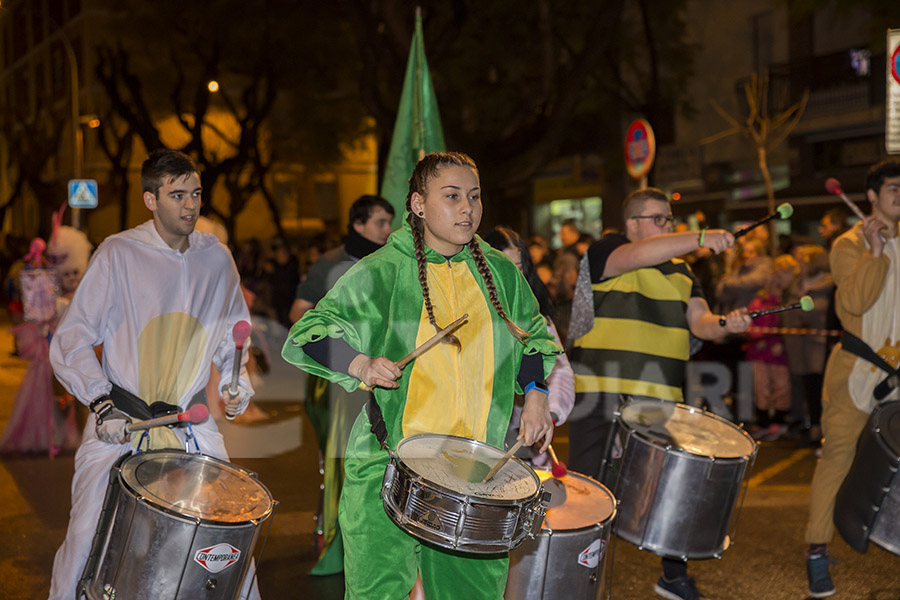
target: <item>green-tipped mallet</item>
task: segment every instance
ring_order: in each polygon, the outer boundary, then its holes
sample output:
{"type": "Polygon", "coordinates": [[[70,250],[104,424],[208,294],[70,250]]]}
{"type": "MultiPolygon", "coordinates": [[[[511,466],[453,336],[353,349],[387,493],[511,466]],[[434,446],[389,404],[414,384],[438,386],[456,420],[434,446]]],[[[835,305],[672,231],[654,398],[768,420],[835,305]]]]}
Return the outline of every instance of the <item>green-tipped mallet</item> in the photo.
{"type": "Polygon", "coordinates": [[[734,238],[740,237],[755,228],[771,220],[776,217],[785,220],[791,217],[793,213],[793,207],[788,203],[783,203],[778,206],[775,212],[734,233],[734,238]]]}
{"type": "MultiPolygon", "coordinates": [[[[792,304],[784,305],[761,311],[753,311],[748,313],[751,318],[755,318],[761,316],[798,308],[805,312],[811,311],[814,307],[814,303],[811,297],[807,295],[801,297],[799,302],[792,304]]],[[[722,327],[726,324],[726,320],[724,317],[720,317],[719,322],[722,327]]]]}

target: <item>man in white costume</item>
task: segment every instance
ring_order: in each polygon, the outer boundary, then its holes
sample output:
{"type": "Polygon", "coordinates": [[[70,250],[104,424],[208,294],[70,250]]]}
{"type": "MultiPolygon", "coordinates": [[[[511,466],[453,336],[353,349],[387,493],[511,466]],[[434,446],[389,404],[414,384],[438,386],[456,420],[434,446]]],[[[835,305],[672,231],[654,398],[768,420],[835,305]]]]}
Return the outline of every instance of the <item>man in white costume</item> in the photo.
{"type": "MultiPolygon", "coordinates": [[[[221,373],[219,387],[229,414],[243,413],[253,393],[245,367],[241,369],[238,395],[232,398],[226,391],[231,381],[235,347],[231,330],[238,321],[250,319],[240,288],[238,271],[228,250],[212,235],[194,230],[201,204],[201,186],[197,165],[188,157],[171,149],[153,152],[141,167],[143,201],[154,217],[142,225],[109,237],[99,246],[50,344],[50,358],[55,374],[68,391],[92,409],[75,460],[70,519],[66,537],[54,560],[50,600],[72,600],[88,557],[113,463],[139,443],[126,433],[127,414],[137,418],[155,403],[170,404],[169,410],[183,410],[206,400],[204,392],[213,363],[221,373]],[[93,348],[103,344],[102,365],[93,348]]],[[[212,418],[191,427],[201,453],[228,461],[223,439],[212,418]]],[[[185,448],[185,429],[152,428],[150,448],[185,448]]],[[[240,598],[259,598],[252,565],[240,598]]]]}

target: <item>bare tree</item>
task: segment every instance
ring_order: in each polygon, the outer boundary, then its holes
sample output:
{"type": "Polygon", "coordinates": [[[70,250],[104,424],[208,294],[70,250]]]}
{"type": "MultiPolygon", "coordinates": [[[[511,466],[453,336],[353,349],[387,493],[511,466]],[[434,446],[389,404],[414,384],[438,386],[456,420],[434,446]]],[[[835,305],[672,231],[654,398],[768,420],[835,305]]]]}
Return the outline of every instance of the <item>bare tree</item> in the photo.
{"type": "Polygon", "coordinates": [[[58,152],[67,115],[65,110],[55,110],[51,107],[41,107],[31,117],[17,110],[0,110],[0,133],[7,141],[9,153],[7,163],[4,167],[10,175],[11,183],[9,195],[0,201],[0,224],[5,218],[8,210],[31,195],[37,200],[39,219],[38,232],[21,232],[30,235],[36,233],[43,236],[50,234],[51,216],[66,198],[62,185],[49,179],[46,175],[47,168],[58,152]]]}
{"type": "MultiPolygon", "coordinates": [[[[768,155],[771,150],[781,144],[800,121],[808,100],[808,90],[804,90],[801,100],[774,116],[769,114],[769,75],[766,70],[761,76],[755,73],[744,87],[744,93],[748,108],[747,116],[742,121],[726,112],[714,99],[711,103],[718,114],[730,124],[730,128],[701,140],[700,144],[708,144],[733,135],[742,135],[749,143],[754,152],[765,184],[769,213],[775,213],[775,203],[774,190],[768,162],[768,155]]],[[[774,234],[774,223],[770,223],[770,248],[774,255],[776,247],[776,240],[774,234]]]]}

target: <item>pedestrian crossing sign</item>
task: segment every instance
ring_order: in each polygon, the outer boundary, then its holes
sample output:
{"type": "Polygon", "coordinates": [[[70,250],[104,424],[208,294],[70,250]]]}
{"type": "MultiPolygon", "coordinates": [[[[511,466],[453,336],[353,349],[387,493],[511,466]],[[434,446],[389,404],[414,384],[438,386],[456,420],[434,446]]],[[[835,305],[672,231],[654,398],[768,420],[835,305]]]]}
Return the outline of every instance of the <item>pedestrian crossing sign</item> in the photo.
{"type": "Polygon", "coordinates": [[[68,181],[68,202],[70,207],[75,208],[96,208],[98,205],[98,188],[96,180],[90,179],[74,179],[68,181]]]}

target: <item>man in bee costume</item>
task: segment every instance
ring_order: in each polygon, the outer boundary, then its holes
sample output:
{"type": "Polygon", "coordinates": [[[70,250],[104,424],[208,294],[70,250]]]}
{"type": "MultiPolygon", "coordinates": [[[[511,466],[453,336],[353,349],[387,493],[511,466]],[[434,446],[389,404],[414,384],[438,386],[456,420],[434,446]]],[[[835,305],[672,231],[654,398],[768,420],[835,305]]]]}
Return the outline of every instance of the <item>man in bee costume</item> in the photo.
{"type": "Polygon", "coordinates": [[[282,353],[287,362],[353,390],[362,382],[374,389],[374,401],[360,414],[351,433],[345,464],[346,479],[341,499],[340,520],[344,535],[347,598],[399,598],[409,593],[420,573],[427,599],[480,598],[495,600],[502,596],[508,571],[507,555],[469,555],[444,550],[419,541],[396,526],[385,513],[379,493],[389,456],[369,427],[383,416],[387,442],[393,450],[404,437],[425,433],[455,435],[502,447],[516,392],[525,394],[522,435],[527,443],[549,443],[552,430],[544,381],[561,349],[552,340],[526,281],[512,261],[473,235],[481,216],[480,188],[475,164],[465,154],[428,154],[417,165],[410,182],[406,220],[402,229],[392,234],[385,247],[358,262],[313,309],[294,325],[282,353]],[[465,313],[469,319],[454,331],[450,343],[437,344],[401,371],[393,364],[465,313]]]}

